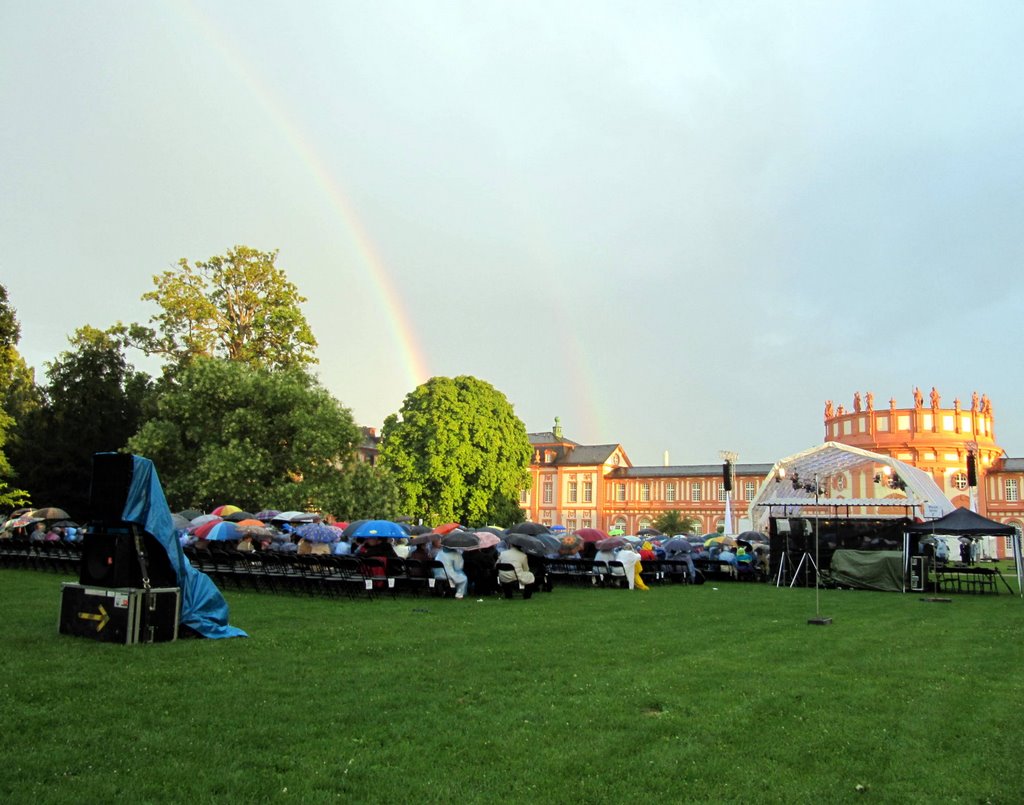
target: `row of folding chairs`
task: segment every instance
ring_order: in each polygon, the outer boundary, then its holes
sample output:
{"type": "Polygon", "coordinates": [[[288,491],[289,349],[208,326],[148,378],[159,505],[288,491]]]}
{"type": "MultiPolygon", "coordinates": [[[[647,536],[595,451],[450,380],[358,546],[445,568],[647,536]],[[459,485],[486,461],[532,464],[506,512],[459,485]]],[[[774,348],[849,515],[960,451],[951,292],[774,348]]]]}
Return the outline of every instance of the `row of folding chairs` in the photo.
{"type": "Polygon", "coordinates": [[[0,567],[23,568],[49,571],[61,574],[73,574],[78,572],[81,556],[81,543],[66,542],[62,540],[37,542],[24,538],[0,538],[0,567]]]}
{"type": "Polygon", "coordinates": [[[198,550],[186,547],[185,552],[194,567],[210,576],[221,587],[276,593],[284,592],[329,597],[370,598],[401,593],[444,595],[455,587],[447,578],[435,578],[434,568],[444,566],[437,562],[428,563],[391,558],[385,562],[377,558],[324,554],[298,554],[267,552],[242,552],[232,549],[198,550]]]}

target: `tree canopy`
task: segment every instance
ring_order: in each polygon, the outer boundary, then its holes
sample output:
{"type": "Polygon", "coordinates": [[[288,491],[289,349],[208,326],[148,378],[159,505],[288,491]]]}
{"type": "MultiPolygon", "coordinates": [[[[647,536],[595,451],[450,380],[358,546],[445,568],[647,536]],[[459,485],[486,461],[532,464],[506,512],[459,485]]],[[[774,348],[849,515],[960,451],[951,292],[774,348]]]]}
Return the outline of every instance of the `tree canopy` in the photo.
{"type": "Polygon", "coordinates": [[[0,457],[0,506],[5,507],[17,506],[27,501],[28,495],[25,490],[13,487],[9,482],[14,474],[8,455],[9,445],[17,415],[21,413],[22,403],[26,401],[32,377],[31,372],[18,352],[17,345],[20,339],[20,327],[15,310],[10,303],[6,287],[0,284],[0,385],[0,457]]]}
{"type": "Polygon", "coordinates": [[[531,448],[525,427],[504,395],[486,382],[470,376],[460,376],[455,378],[435,377],[408,394],[400,411],[384,420],[379,461],[395,478],[404,496],[404,510],[429,522],[456,521],[469,525],[487,522],[518,508],[519,492],[529,487],[530,478],[528,470],[531,448]]]}
{"type": "Polygon", "coordinates": [[[275,264],[278,251],[264,252],[239,244],[222,256],[215,256],[193,265],[182,257],[176,268],[153,277],[156,288],[144,294],[142,299],[156,303],[162,311],[150,318],[151,327],[136,324],[127,328],[135,345],[149,354],[158,354],[168,359],[173,367],[180,367],[197,357],[218,357],[271,369],[309,366],[316,363],[314,353],[317,343],[300,307],[306,300],[275,264]]]}
{"type": "Polygon", "coordinates": [[[349,411],[303,370],[295,368],[275,371],[230,360],[197,358],[170,381],[157,402],[157,412],[129,442],[129,450],[153,459],[172,508],[196,507],[208,511],[219,504],[232,503],[250,511],[260,508],[301,509],[312,507],[335,513],[337,508],[352,504],[354,450],[362,437],[349,411]]]}
{"type": "Polygon", "coordinates": [[[671,535],[678,534],[697,533],[700,528],[700,521],[697,517],[690,515],[684,515],[678,510],[670,510],[662,513],[654,520],[653,527],[665,534],[671,535]]]}
{"type": "Polygon", "coordinates": [[[120,450],[140,425],[144,403],[151,388],[150,376],[135,370],[125,357],[123,341],[116,335],[85,325],[69,338],[71,348],[46,365],[47,382],[39,391],[39,405],[25,412],[19,423],[12,456],[20,483],[30,489],[35,504],[60,506],[76,517],[86,517],[91,479],[93,453],[120,450]]]}

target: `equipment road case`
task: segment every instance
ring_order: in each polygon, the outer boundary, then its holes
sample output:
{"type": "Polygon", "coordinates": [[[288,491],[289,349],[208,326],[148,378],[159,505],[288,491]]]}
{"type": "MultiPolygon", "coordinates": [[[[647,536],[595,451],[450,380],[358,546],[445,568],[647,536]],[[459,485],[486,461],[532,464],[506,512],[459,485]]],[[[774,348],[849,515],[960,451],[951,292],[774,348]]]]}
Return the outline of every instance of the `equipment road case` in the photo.
{"type": "Polygon", "coordinates": [[[58,626],[61,634],[85,637],[104,642],[131,644],[173,641],[177,639],[180,613],[180,588],[107,588],[67,582],[62,584],[62,599],[58,626]]]}

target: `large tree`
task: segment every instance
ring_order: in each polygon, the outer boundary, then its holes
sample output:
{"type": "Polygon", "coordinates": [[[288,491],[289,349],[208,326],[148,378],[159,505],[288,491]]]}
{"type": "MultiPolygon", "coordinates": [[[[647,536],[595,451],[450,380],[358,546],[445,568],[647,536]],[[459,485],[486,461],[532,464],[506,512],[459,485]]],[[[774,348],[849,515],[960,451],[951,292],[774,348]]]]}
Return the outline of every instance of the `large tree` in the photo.
{"type": "Polygon", "coordinates": [[[306,300],[275,263],[278,251],[264,252],[239,244],[222,255],[192,265],[183,257],[176,268],[154,277],[155,289],[143,295],[142,299],[157,303],[161,311],[151,318],[149,327],[136,324],[127,329],[136,345],[148,353],[164,356],[175,370],[199,356],[225,358],[255,366],[274,369],[306,366],[316,363],[314,353],[317,343],[299,305],[306,300]]]}
{"type": "Polygon", "coordinates": [[[389,416],[384,423],[379,456],[381,464],[394,475],[403,494],[405,511],[429,522],[456,521],[466,524],[477,524],[504,516],[515,507],[520,491],[529,487],[530,478],[528,470],[531,448],[525,427],[504,395],[486,382],[469,376],[435,377],[408,394],[399,413],[389,416]]]}
{"type": "Polygon", "coordinates": [[[152,384],[149,376],[136,370],[125,357],[125,344],[117,335],[86,326],[77,330],[69,340],[71,348],[46,365],[47,382],[40,390],[40,405],[26,412],[18,427],[18,439],[11,452],[18,474],[19,482],[31,491],[33,501],[40,505],[58,505],[79,518],[87,515],[93,453],[120,450],[140,426],[144,404],[152,384]]]}
{"type": "Polygon", "coordinates": [[[129,442],[129,450],[154,460],[170,504],[176,508],[195,507],[207,510],[219,504],[232,503],[249,510],[271,506],[281,509],[302,509],[310,506],[331,512],[350,503],[351,485],[345,476],[353,471],[354,451],[362,436],[349,411],[303,370],[297,368],[274,371],[230,360],[197,358],[169,381],[158,399],[157,412],[129,442]]]}
{"type": "Polygon", "coordinates": [[[12,432],[20,415],[29,408],[33,390],[32,374],[16,348],[20,339],[20,327],[15,310],[10,303],[6,288],[0,284],[0,507],[8,508],[20,505],[27,500],[29,493],[10,484],[14,473],[7,455],[16,439],[12,432]]]}

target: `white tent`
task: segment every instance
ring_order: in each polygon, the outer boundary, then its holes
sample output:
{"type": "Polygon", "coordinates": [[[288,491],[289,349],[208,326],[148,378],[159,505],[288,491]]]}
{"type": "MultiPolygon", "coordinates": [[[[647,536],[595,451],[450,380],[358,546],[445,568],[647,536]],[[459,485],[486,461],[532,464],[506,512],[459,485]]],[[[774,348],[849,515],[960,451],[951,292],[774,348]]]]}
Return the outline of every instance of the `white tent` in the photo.
{"type": "Polygon", "coordinates": [[[955,508],[929,474],[891,457],[833,442],[827,442],[819,446],[777,461],[763,481],[757,495],[750,505],[750,515],[756,530],[767,531],[769,517],[800,517],[803,509],[843,509],[851,513],[862,513],[865,508],[892,508],[894,516],[913,516],[931,519],[948,514],[955,508]],[[877,475],[885,482],[871,484],[869,490],[878,495],[874,497],[843,497],[837,486],[848,482],[853,473],[863,473],[870,477],[877,475]]]}

